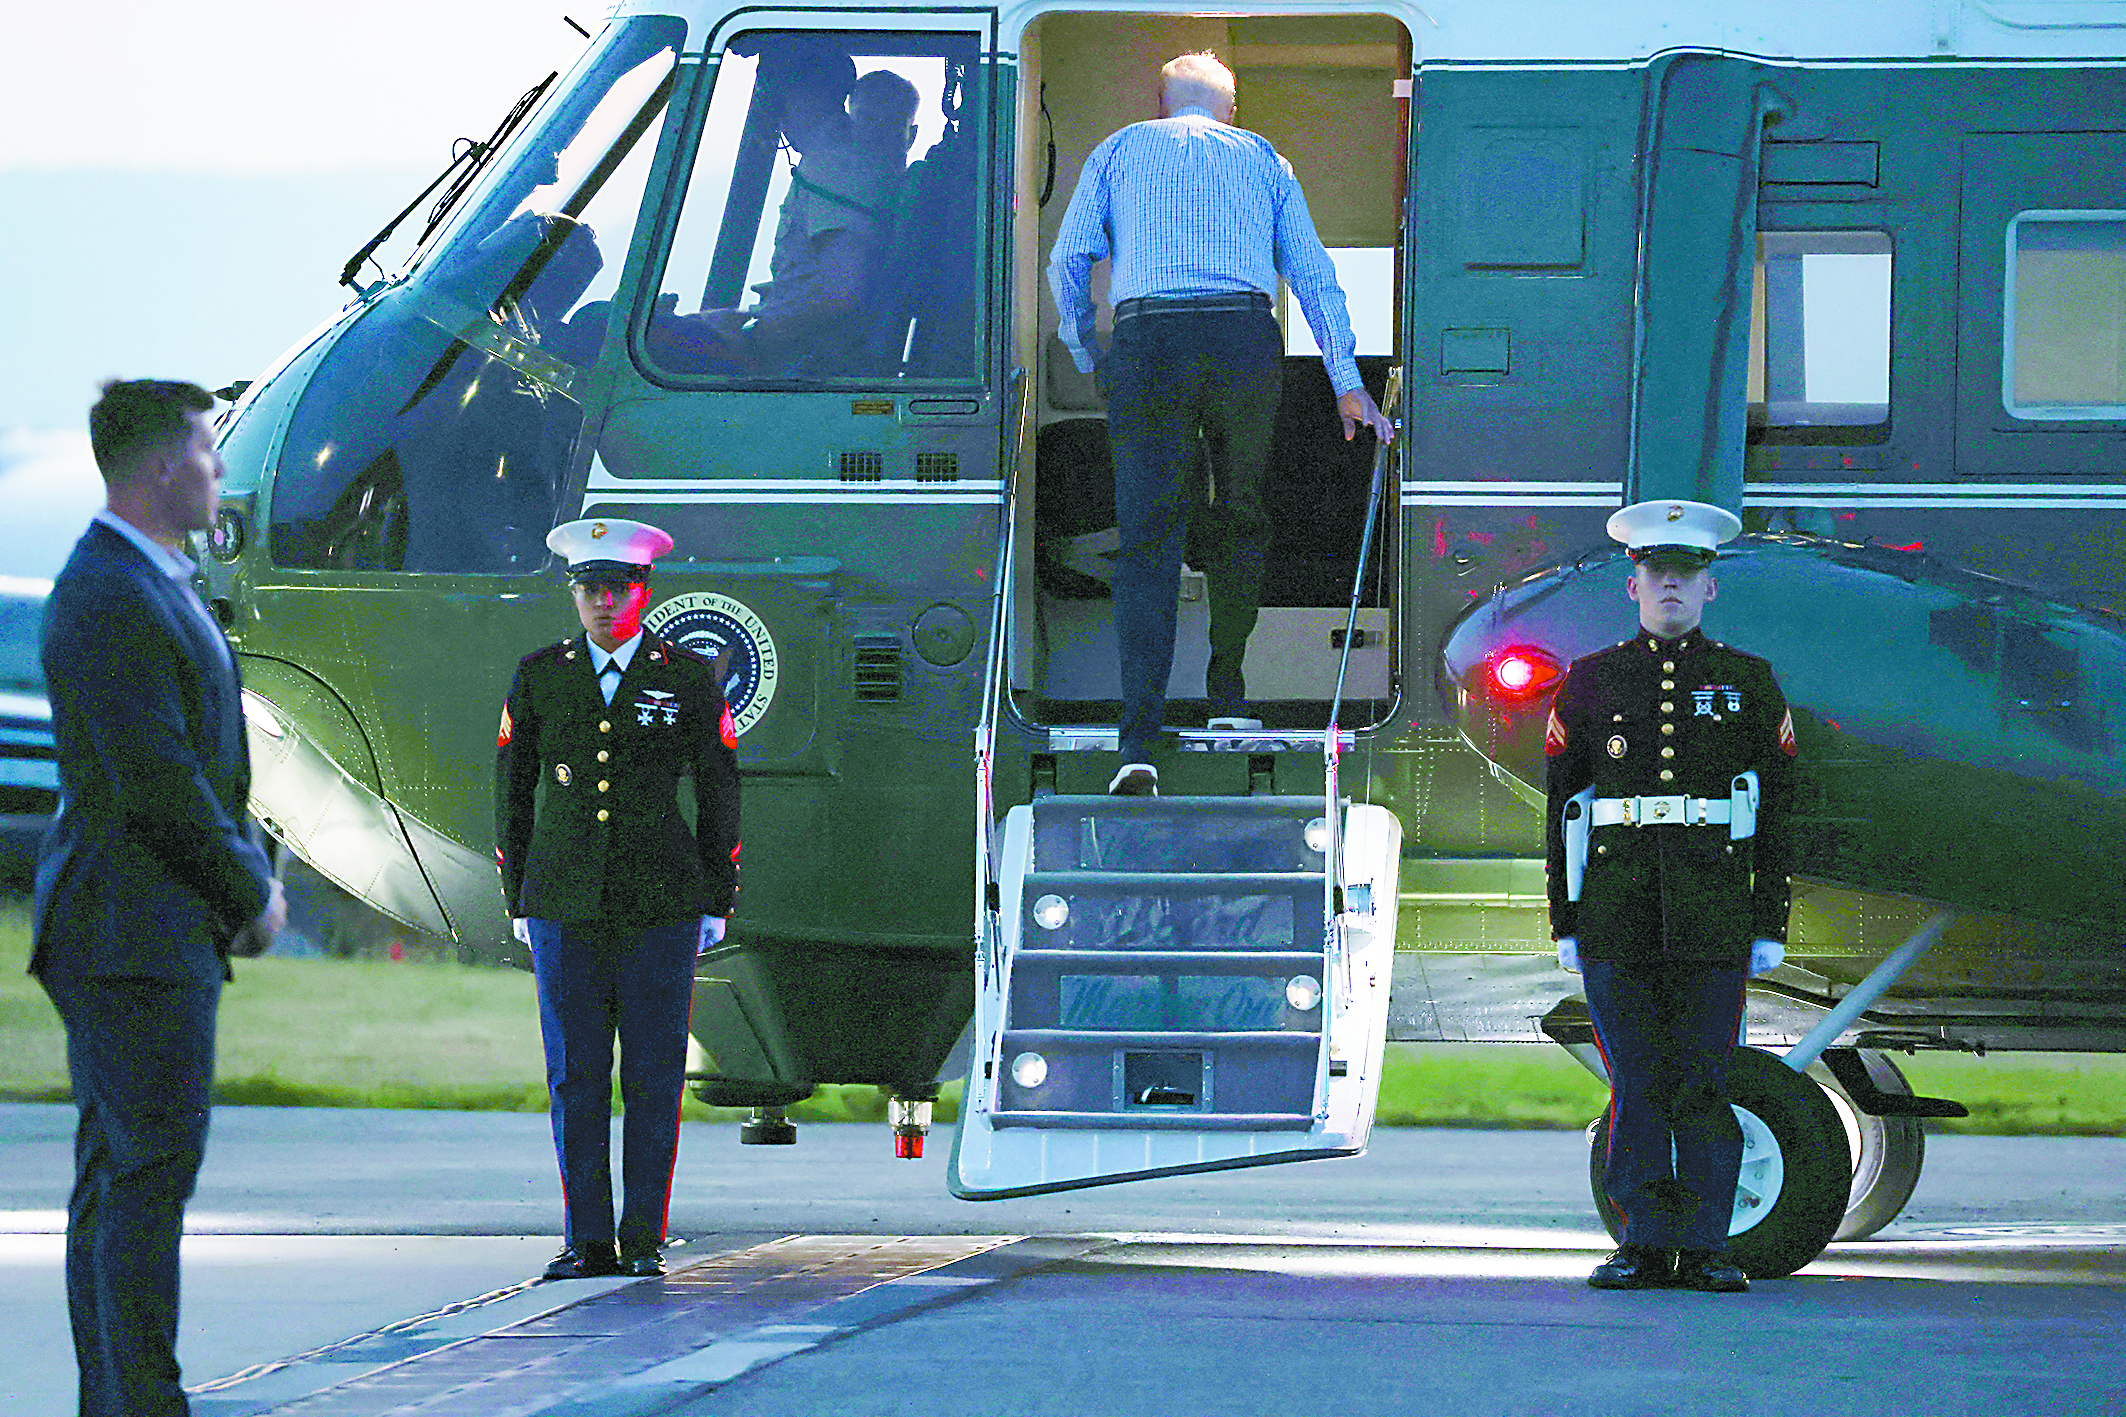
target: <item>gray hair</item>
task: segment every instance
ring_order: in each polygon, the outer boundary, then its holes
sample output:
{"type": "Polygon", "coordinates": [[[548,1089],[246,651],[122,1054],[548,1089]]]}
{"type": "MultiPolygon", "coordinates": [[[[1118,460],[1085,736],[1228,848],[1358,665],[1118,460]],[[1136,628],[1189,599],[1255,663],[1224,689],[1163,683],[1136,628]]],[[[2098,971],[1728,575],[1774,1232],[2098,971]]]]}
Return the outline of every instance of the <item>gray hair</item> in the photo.
{"type": "Polygon", "coordinates": [[[1160,74],[1163,95],[1170,110],[1188,106],[1199,106],[1216,113],[1230,108],[1236,101],[1237,85],[1232,71],[1209,50],[1179,56],[1162,67],[1160,74]]]}

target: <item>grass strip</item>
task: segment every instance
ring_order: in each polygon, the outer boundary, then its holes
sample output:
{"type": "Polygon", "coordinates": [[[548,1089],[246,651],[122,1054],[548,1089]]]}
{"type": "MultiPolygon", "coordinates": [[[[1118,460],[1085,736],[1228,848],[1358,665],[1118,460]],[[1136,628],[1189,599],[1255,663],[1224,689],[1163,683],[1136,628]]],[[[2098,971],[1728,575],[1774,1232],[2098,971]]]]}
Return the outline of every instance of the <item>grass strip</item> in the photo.
{"type": "MultiPolygon", "coordinates": [[[[534,984],[528,973],[412,961],[270,958],[236,963],[237,981],[223,994],[215,1098],[225,1104],[542,1112],[547,1105],[534,984]]],[[[1607,1091],[1563,1052],[1547,1045],[1425,1044],[1394,1046],[1387,1058],[1377,1112],[1381,1125],[1568,1129],[1586,1126],[1605,1106],[1607,1091]]],[[[1971,1117],[1929,1124],[1931,1130],[1999,1134],[2126,1135],[2126,1055],[1992,1055],[1988,1058],[1927,1054],[1898,1060],[1918,1093],[1965,1102],[1971,1117]]],[[[28,953],[27,909],[18,901],[0,904],[0,1101],[67,1101],[63,1032],[43,991],[21,972],[28,953]]],[[[869,1085],[829,1084],[789,1112],[798,1122],[884,1121],[887,1099],[869,1085]]],[[[688,1095],[683,1116],[727,1121],[745,1115],[740,1109],[709,1108],[688,1095]]],[[[960,1084],[948,1083],[933,1120],[943,1125],[956,1121],[960,1084]]]]}

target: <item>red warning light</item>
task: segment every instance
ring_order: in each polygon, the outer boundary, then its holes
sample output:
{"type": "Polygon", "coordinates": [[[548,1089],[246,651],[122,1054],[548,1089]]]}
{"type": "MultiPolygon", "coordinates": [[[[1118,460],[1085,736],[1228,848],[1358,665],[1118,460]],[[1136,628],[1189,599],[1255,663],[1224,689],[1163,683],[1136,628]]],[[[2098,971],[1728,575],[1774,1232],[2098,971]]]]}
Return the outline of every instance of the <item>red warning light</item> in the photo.
{"type": "Polygon", "coordinates": [[[1510,701],[1523,701],[1534,697],[1551,687],[1559,677],[1560,669],[1556,660],[1545,651],[1534,647],[1516,646],[1499,651],[1489,658],[1488,675],[1492,691],[1497,697],[1510,701]]]}

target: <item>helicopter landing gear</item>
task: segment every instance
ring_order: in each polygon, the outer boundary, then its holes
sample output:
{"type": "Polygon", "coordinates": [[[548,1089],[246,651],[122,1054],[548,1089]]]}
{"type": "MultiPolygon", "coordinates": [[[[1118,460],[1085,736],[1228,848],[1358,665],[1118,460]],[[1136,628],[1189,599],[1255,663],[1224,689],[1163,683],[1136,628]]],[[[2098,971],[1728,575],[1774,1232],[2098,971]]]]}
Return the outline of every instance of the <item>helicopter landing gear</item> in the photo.
{"type": "Polygon", "coordinates": [[[922,1159],[925,1139],[930,1126],[933,1106],[938,1094],[938,1086],[934,1083],[896,1089],[889,1097],[888,1110],[896,1159],[922,1159]]]}
{"type": "Polygon", "coordinates": [[[754,1106],[750,1119],[740,1124],[739,1143],[746,1145],[795,1145],[797,1138],[796,1125],[788,1120],[785,1107],[777,1105],[754,1106]]]}
{"type": "MultiPolygon", "coordinates": [[[[1825,1092],[1814,1080],[1792,1071],[1776,1057],[1754,1048],[1736,1049],[1729,1066],[1729,1095],[1743,1134],[1743,1157],[1729,1233],[1731,1258],[1753,1279],[1785,1277],[1817,1257],[1843,1224],[1852,1177],[1845,1129],[1825,1092]]],[[[1608,1148],[1608,1120],[1605,1115],[1590,1131],[1590,1182],[1600,1216],[1612,1237],[1622,1239],[1622,1220],[1604,1191],[1604,1164],[1608,1148]]]]}

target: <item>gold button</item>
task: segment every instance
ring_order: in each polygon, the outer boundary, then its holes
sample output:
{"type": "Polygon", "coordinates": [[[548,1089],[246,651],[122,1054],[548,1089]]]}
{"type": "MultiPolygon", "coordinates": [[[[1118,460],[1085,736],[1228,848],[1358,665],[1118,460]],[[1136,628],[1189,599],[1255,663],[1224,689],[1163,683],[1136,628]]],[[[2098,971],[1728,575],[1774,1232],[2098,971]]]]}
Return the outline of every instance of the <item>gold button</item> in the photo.
{"type": "Polygon", "coordinates": [[[1663,713],[1672,713],[1674,706],[1672,701],[1663,701],[1660,706],[1663,713]]]}
{"type": "Polygon", "coordinates": [[[1665,691],[1669,691],[1675,689],[1675,684],[1673,680],[1664,679],[1660,687],[1665,691]]]}
{"type": "Polygon", "coordinates": [[[599,724],[599,731],[603,733],[611,731],[611,725],[610,721],[601,720],[599,724]]]}
{"type": "Polygon", "coordinates": [[[1661,726],[1661,730],[1664,735],[1672,735],[1675,731],[1675,725],[1672,723],[1665,723],[1661,726]]]}
{"type": "Polygon", "coordinates": [[[597,755],[598,762],[604,762],[608,760],[610,755],[608,750],[600,750],[597,755]]]}
{"type": "Polygon", "coordinates": [[[1607,849],[1606,844],[1598,844],[1597,849],[1598,855],[1606,854],[1607,849]]]}
{"type": "Polygon", "coordinates": [[[1674,777],[1673,770],[1663,769],[1659,774],[1660,780],[1664,782],[1672,781],[1674,777]]]}
{"type": "Polygon", "coordinates": [[[603,822],[609,820],[610,812],[606,809],[600,809],[597,813],[597,820],[603,822]]]}
{"type": "MultiPolygon", "coordinates": [[[[1663,746],[1661,750],[1661,756],[1665,758],[1673,758],[1675,755],[1675,749],[1671,746],[1663,746]]],[[[604,787],[601,783],[601,791],[604,787]]]]}
{"type": "Polygon", "coordinates": [[[610,784],[608,780],[601,780],[597,786],[597,790],[601,793],[608,792],[610,784]]]}
{"type": "Polygon", "coordinates": [[[1664,661],[1662,668],[1664,673],[1673,672],[1675,668],[1674,661],[1664,661]]]}

